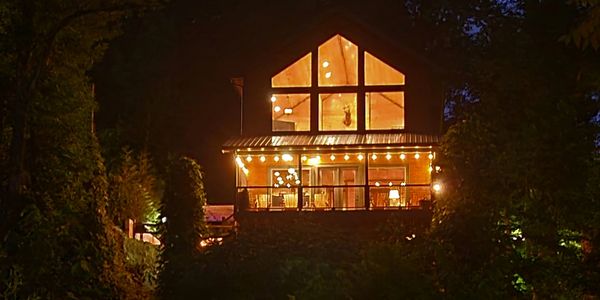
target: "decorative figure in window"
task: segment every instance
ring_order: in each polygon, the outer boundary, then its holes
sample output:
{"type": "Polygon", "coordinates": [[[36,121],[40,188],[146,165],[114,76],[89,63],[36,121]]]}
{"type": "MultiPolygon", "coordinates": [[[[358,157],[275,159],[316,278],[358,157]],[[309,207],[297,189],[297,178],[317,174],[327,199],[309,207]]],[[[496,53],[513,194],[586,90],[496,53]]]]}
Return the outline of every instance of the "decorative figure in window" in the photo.
{"type": "Polygon", "coordinates": [[[344,117],[343,124],[347,127],[349,127],[352,123],[350,106],[347,104],[343,106],[344,113],[344,117]]]}

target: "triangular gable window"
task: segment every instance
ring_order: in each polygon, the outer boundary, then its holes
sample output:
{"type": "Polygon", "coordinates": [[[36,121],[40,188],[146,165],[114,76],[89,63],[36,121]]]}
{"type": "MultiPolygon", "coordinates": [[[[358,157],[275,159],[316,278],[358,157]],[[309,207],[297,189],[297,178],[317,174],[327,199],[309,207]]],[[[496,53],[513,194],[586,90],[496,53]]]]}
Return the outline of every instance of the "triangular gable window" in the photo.
{"type": "Polygon", "coordinates": [[[272,87],[311,87],[311,53],[308,53],[303,57],[295,62],[279,73],[272,78],[272,87]]]}
{"type": "Polygon", "coordinates": [[[370,86],[375,85],[405,85],[405,75],[391,67],[376,57],[365,51],[365,84],[370,86]]]}
{"type": "Polygon", "coordinates": [[[356,86],[358,82],[358,77],[357,73],[358,67],[358,47],[354,44],[340,35],[336,35],[318,47],[319,63],[319,72],[318,76],[319,86],[356,86]]]}

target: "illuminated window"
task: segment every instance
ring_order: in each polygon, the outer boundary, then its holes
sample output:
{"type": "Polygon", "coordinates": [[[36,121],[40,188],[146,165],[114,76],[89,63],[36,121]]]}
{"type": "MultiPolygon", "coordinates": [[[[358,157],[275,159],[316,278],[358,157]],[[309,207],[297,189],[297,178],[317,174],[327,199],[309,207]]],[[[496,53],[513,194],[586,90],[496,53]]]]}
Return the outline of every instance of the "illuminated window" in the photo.
{"type": "Polygon", "coordinates": [[[272,127],[273,131],[310,131],[310,94],[273,94],[270,99],[272,108],[272,127]]]}
{"type": "Polygon", "coordinates": [[[404,92],[368,92],[365,97],[366,103],[366,123],[365,125],[367,130],[390,129],[404,129],[404,92]]]}
{"type": "Polygon", "coordinates": [[[319,94],[319,113],[320,117],[319,124],[319,130],[325,131],[348,130],[357,130],[357,119],[356,121],[357,114],[356,110],[357,102],[357,95],[348,93],[337,93],[333,94],[319,94]]]}
{"type": "Polygon", "coordinates": [[[405,128],[405,102],[404,95],[405,75],[368,52],[359,50],[359,46],[340,35],[335,35],[321,44],[315,52],[307,54],[270,79],[275,94],[268,96],[271,102],[272,118],[272,130],[288,132],[317,130],[324,131],[388,130],[401,130],[405,128]],[[311,102],[318,105],[318,111],[317,122],[311,122],[311,102]],[[364,55],[364,62],[359,67],[358,62],[363,59],[360,55],[364,55]],[[359,78],[358,73],[364,74],[364,78],[359,78]],[[311,124],[316,124],[317,128],[311,128],[311,124]],[[318,78],[314,83],[310,78],[318,78]],[[319,98],[311,100],[311,95],[319,98]]]}
{"type": "Polygon", "coordinates": [[[369,53],[365,51],[365,85],[405,85],[405,76],[400,72],[394,69],[377,58],[369,53]]]}
{"type": "Polygon", "coordinates": [[[289,66],[285,69],[276,75],[272,79],[272,87],[311,87],[311,52],[289,66]]]}
{"type": "Polygon", "coordinates": [[[358,47],[351,42],[340,35],[336,35],[318,47],[319,57],[319,69],[318,76],[319,86],[356,86],[358,82],[358,77],[357,73],[358,67],[358,47]]]}

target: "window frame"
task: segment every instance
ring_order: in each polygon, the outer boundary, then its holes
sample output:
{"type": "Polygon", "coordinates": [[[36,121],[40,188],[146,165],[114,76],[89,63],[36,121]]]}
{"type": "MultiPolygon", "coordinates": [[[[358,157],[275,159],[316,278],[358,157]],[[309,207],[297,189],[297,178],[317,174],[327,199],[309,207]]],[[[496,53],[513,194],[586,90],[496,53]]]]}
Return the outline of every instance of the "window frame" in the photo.
{"type": "MultiPolygon", "coordinates": [[[[354,132],[385,133],[398,133],[405,132],[407,127],[407,120],[406,116],[407,108],[409,104],[407,92],[408,80],[402,85],[365,85],[365,52],[369,52],[372,55],[381,60],[380,58],[367,49],[356,43],[358,54],[358,71],[357,69],[358,83],[356,86],[319,86],[318,82],[319,68],[319,53],[318,48],[322,43],[311,49],[311,87],[279,87],[275,88],[270,84],[269,97],[274,94],[299,94],[303,93],[310,94],[310,131],[274,131],[271,124],[271,133],[284,134],[308,133],[316,134],[320,133],[341,134],[354,132]],[[377,93],[378,92],[400,92],[404,93],[404,127],[401,129],[366,129],[366,93],[377,93]],[[319,130],[321,117],[320,114],[320,99],[319,94],[332,94],[335,93],[357,93],[357,103],[356,130],[319,130]]],[[[323,43],[332,38],[329,36],[323,43]]],[[[389,66],[397,70],[395,66],[389,66]]],[[[407,78],[406,73],[402,72],[407,78]]],[[[270,78],[279,74],[277,73],[270,78]]]]}

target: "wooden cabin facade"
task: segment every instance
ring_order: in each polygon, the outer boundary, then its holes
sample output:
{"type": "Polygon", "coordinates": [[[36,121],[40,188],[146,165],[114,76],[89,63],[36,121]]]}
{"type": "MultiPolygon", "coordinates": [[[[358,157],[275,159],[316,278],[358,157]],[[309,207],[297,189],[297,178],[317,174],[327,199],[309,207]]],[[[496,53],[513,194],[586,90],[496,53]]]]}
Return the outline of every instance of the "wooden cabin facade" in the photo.
{"type": "Polygon", "coordinates": [[[434,195],[442,186],[436,182],[436,152],[442,125],[442,95],[430,63],[407,48],[352,22],[339,20],[321,26],[301,37],[287,41],[281,49],[269,52],[252,68],[243,74],[243,88],[240,79],[236,83],[241,90],[242,110],[242,135],[230,138],[223,146],[223,153],[231,155],[236,164],[236,211],[257,217],[278,212],[312,212],[316,215],[342,215],[346,213],[354,215],[358,212],[395,211],[430,211],[434,195]]]}

